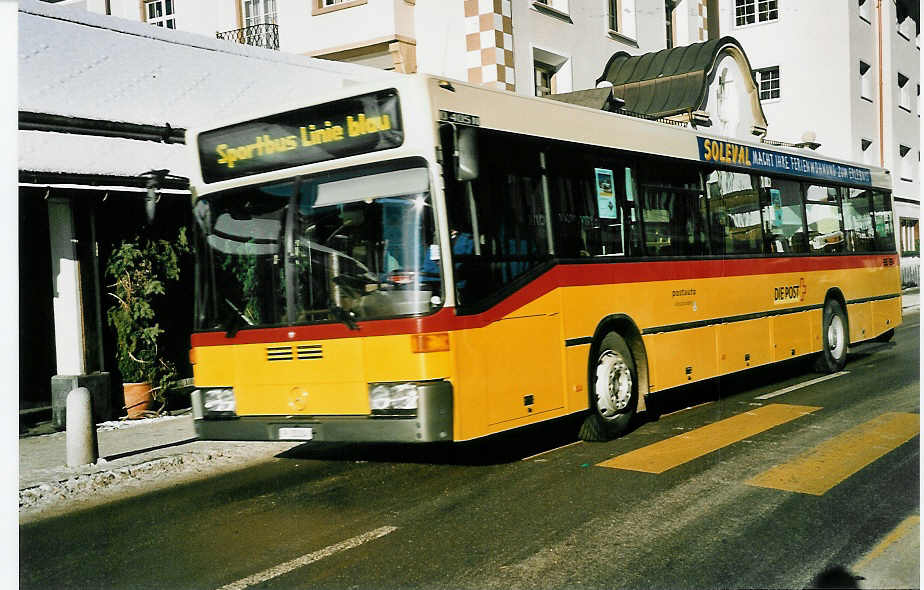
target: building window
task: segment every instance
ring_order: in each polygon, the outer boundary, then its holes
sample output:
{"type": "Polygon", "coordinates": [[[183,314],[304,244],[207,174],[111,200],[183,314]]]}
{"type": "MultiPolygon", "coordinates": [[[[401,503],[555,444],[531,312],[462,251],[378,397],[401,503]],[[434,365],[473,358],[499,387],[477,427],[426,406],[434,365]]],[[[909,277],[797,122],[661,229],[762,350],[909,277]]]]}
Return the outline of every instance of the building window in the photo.
{"type": "Polygon", "coordinates": [[[899,106],[910,113],[911,110],[911,86],[909,83],[909,78],[901,73],[898,73],[899,101],[899,106]]]}
{"type": "Polygon", "coordinates": [[[900,165],[900,179],[906,181],[913,182],[913,166],[911,154],[911,149],[909,146],[899,145],[900,165]]]}
{"type": "Polygon", "coordinates": [[[780,74],[778,65],[773,67],[761,69],[756,71],[756,75],[758,83],[759,93],[760,100],[768,100],[780,98],[780,74]]]}
{"type": "Polygon", "coordinates": [[[147,0],[145,3],[146,22],[153,25],[175,29],[174,4],[174,0],[147,0]]]}
{"type": "Polygon", "coordinates": [[[874,162],[873,158],[874,154],[872,149],[870,149],[873,143],[872,141],[864,138],[860,142],[861,156],[860,160],[864,163],[872,165],[874,162]]]}
{"type": "Polygon", "coordinates": [[[624,36],[629,37],[634,39],[636,35],[635,8],[635,0],[609,0],[609,29],[619,33],[624,36]]]}
{"type": "Polygon", "coordinates": [[[568,0],[534,0],[535,3],[544,5],[549,7],[560,12],[568,14],[569,9],[568,0]]]}
{"type": "Polygon", "coordinates": [[[867,22],[871,22],[870,7],[872,0],[858,0],[859,16],[867,22]]]}
{"type": "Polygon", "coordinates": [[[535,96],[545,96],[556,93],[556,82],[555,77],[556,71],[551,66],[537,62],[534,67],[535,73],[535,96]]]}
{"type": "Polygon", "coordinates": [[[533,48],[534,79],[536,96],[543,96],[571,91],[571,75],[570,60],[566,57],[562,56],[537,48],[533,48]]]}
{"type": "Polygon", "coordinates": [[[277,24],[276,0],[242,0],[242,4],[243,26],[247,27],[264,24],[277,24]]]}
{"type": "Polygon", "coordinates": [[[901,247],[902,255],[918,256],[920,251],[919,232],[919,224],[917,219],[911,218],[900,218],[901,239],[901,247]]]}
{"type": "Polygon", "coordinates": [[[735,21],[737,26],[741,26],[771,21],[778,19],[778,0],[735,0],[735,21]]]}
{"type": "Polygon", "coordinates": [[[859,67],[861,92],[861,98],[868,100],[872,102],[873,88],[871,66],[861,60],[859,63],[859,67]]]}

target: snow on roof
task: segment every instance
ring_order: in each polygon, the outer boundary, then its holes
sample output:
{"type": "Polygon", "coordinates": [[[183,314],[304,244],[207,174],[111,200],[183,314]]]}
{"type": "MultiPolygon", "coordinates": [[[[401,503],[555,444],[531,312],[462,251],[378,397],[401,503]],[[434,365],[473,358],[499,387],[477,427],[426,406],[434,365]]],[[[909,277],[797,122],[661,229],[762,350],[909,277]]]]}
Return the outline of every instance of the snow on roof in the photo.
{"type": "Polygon", "coordinates": [[[35,0],[19,0],[19,110],[93,119],[180,127],[201,126],[211,121],[233,118],[235,114],[261,109],[285,96],[307,96],[356,82],[369,81],[399,75],[378,69],[269,50],[88,12],[81,8],[55,5],[35,0]]]}
{"type": "Polygon", "coordinates": [[[125,177],[135,177],[154,169],[168,169],[172,175],[188,177],[193,160],[187,152],[186,146],[181,144],[163,144],[158,142],[51,132],[19,130],[19,169],[24,171],[58,173],[90,174],[125,177]]]}

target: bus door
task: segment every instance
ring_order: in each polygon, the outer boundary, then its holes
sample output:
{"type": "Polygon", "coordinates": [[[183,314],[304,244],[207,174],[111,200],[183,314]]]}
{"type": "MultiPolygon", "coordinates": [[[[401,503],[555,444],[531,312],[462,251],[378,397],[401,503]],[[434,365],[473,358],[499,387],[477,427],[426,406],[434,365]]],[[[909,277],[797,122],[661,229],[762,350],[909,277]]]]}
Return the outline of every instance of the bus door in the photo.
{"type": "Polygon", "coordinates": [[[563,347],[560,295],[556,290],[541,289],[537,280],[551,265],[551,235],[547,181],[541,173],[541,156],[538,148],[518,138],[478,129],[479,174],[475,179],[460,181],[447,175],[446,195],[452,245],[454,279],[458,314],[472,317],[475,328],[457,333],[457,378],[459,389],[475,394],[461,403],[472,403],[478,397],[487,413],[485,426],[501,424],[563,407],[562,361],[563,347]]]}

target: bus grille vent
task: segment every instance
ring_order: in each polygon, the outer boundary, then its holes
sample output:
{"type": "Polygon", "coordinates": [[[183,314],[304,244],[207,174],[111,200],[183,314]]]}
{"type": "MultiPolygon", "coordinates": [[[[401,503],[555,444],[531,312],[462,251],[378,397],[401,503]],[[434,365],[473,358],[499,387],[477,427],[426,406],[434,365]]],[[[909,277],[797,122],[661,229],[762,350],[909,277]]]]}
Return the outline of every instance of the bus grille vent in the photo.
{"type": "Polygon", "coordinates": [[[323,358],[322,349],[322,345],[318,344],[311,344],[309,345],[299,345],[297,348],[297,355],[299,360],[306,360],[319,359],[323,358]]]}
{"type": "Polygon", "coordinates": [[[293,351],[291,346],[275,346],[273,347],[267,347],[266,351],[267,353],[267,361],[289,361],[293,360],[293,351]]]}

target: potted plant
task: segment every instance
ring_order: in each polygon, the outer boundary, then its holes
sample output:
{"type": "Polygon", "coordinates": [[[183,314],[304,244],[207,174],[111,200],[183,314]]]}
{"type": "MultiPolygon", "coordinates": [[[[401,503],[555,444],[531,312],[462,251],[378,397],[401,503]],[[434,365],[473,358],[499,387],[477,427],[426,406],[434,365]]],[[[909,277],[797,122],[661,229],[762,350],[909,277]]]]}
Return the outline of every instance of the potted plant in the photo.
{"type": "Polygon", "coordinates": [[[178,377],[174,365],[162,355],[159,342],[164,331],[160,326],[157,316],[157,299],[164,295],[166,282],[175,282],[179,277],[181,255],[189,251],[185,228],[181,228],[175,241],[170,241],[142,235],[122,241],[109,257],[105,270],[107,278],[114,281],[109,287],[113,305],[107,310],[107,322],[115,330],[117,364],[122,377],[125,406],[129,419],[140,418],[150,414],[155,402],[162,404],[154,413],[159,413],[165,405],[165,392],[178,377]]]}

